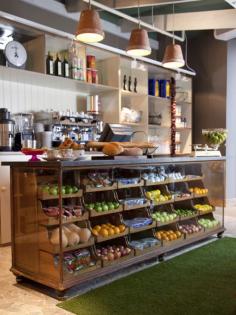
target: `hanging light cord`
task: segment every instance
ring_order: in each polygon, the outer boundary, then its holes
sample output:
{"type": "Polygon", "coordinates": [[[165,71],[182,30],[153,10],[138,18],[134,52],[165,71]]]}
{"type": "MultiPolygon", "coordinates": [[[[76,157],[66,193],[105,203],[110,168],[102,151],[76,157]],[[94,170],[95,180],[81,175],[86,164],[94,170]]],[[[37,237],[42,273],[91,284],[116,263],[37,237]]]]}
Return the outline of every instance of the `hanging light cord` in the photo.
{"type": "Polygon", "coordinates": [[[186,32],[184,32],[185,40],[186,40],[185,49],[185,62],[186,68],[190,70],[191,71],[196,73],[196,71],[189,66],[188,63],[187,59],[188,55],[188,41],[187,37],[186,32]]]}

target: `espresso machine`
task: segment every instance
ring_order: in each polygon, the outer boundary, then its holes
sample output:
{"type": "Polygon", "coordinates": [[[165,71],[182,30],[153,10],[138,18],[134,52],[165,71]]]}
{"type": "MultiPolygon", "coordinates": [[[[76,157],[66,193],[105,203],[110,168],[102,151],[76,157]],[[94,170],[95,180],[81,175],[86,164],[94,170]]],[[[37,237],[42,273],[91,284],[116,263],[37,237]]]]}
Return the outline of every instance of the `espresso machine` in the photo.
{"type": "Polygon", "coordinates": [[[13,150],[14,142],[14,130],[15,124],[14,120],[12,120],[10,116],[10,112],[5,108],[0,108],[0,151],[11,151],[13,150]]]}
{"type": "Polygon", "coordinates": [[[21,150],[22,147],[27,148],[34,148],[36,147],[36,143],[34,131],[33,126],[33,114],[31,113],[18,113],[14,115],[15,125],[15,144],[14,149],[17,151],[21,150]]]}

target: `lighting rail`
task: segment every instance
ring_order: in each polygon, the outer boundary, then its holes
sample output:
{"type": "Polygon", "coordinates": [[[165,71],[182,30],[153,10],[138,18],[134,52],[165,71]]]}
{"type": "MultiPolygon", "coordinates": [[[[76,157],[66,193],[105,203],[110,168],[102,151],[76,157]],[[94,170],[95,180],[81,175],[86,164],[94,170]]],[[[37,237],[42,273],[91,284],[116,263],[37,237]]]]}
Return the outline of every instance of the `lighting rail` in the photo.
{"type": "Polygon", "coordinates": [[[93,0],[83,0],[83,2],[88,3],[90,2],[92,6],[94,6],[112,14],[118,16],[136,24],[138,24],[141,26],[150,30],[161,34],[179,41],[184,42],[185,38],[184,31],[182,31],[182,35],[181,37],[158,28],[153,25],[147,23],[139,20],[140,19],[135,18],[117,10],[109,7],[93,0]]]}
{"type": "MultiPolygon", "coordinates": [[[[75,38],[74,34],[72,34],[55,29],[33,21],[29,20],[10,14],[3,11],[0,11],[0,18],[3,18],[13,22],[19,23],[30,27],[44,32],[52,34],[72,40],[76,39],[75,38]]],[[[110,46],[100,43],[94,43],[89,45],[100,48],[111,52],[125,56],[132,59],[126,52],[127,51],[123,50],[110,46]]],[[[136,60],[143,61],[151,65],[155,65],[160,67],[163,68],[162,62],[154,60],[149,58],[143,57],[137,57],[136,60]]],[[[174,72],[186,74],[191,76],[195,76],[196,74],[197,73],[184,69],[172,69],[173,73],[174,72]]]]}

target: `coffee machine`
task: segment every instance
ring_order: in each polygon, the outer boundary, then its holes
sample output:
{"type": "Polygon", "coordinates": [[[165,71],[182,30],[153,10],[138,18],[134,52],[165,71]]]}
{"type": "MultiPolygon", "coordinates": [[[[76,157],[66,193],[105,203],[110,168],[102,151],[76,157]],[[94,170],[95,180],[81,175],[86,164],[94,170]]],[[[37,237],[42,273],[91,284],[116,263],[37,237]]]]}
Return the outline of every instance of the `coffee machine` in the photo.
{"type": "Polygon", "coordinates": [[[21,150],[22,147],[27,148],[32,148],[36,147],[36,143],[34,131],[33,126],[33,114],[31,113],[18,113],[14,115],[15,125],[16,123],[15,130],[15,144],[14,149],[17,151],[21,150]]]}
{"type": "Polygon", "coordinates": [[[10,112],[6,109],[8,108],[0,108],[0,151],[9,151],[13,150],[14,142],[14,130],[15,124],[14,120],[12,120],[10,116],[10,112]]]}

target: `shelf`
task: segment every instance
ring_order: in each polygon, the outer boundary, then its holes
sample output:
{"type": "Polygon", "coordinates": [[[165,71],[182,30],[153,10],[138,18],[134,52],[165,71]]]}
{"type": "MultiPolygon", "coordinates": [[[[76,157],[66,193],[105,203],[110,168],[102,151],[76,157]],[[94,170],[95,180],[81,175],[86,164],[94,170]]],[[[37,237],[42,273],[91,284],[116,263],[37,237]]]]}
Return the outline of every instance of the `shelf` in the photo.
{"type": "Polygon", "coordinates": [[[128,122],[120,122],[120,124],[131,126],[133,126],[142,127],[146,125],[144,123],[140,123],[128,122]]]}
{"type": "Polygon", "coordinates": [[[182,234],[180,238],[179,236],[179,238],[175,240],[169,241],[162,240],[162,245],[163,247],[167,247],[175,245],[183,242],[184,240],[184,234],[182,234]]]}
{"type": "Polygon", "coordinates": [[[174,202],[174,199],[170,199],[172,200],[168,200],[160,202],[156,202],[152,201],[152,205],[155,206],[165,205],[166,204],[170,204],[174,202]]]}
{"type": "Polygon", "coordinates": [[[196,198],[194,199],[199,198],[206,197],[209,195],[207,194],[198,194],[194,193],[193,196],[193,198],[196,198]]]}
{"type": "Polygon", "coordinates": [[[96,210],[88,210],[90,214],[90,217],[97,217],[101,216],[108,215],[121,212],[123,211],[123,205],[120,205],[117,209],[105,211],[99,212],[94,211],[96,210]]]}
{"type": "Polygon", "coordinates": [[[152,124],[149,124],[148,127],[151,128],[162,128],[169,129],[172,127],[170,126],[164,126],[152,124]]]}
{"type": "Polygon", "coordinates": [[[191,219],[198,217],[198,212],[195,212],[197,213],[189,216],[180,216],[179,218],[179,222],[185,221],[191,219]]]}
{"type": "Polygon", "coordinates": [[[144,180],[140,180],[140,182],[136,184],[122,184],[118,179],[118,189],[133,188],[137,187],[141,187],[144,186],[144,180]]]}
{"type": "Polygon", "coordinates": [[[190,127],[176,127],[176,131],[190,131],[193,129],[190,127]]]}
{"type": "Polygon", "coordinates": [[[104,93],[112,91],[118,91],[118,88],[110,86],[99,84],[92,84],[82,81],[80,81],[68,78],[54,76],[36,72],[20,69],[11,68],[3,66],[0,66],[0,77],[7,81],[12,81],[33,84],[31,85],[36,85],[49,88],[68,90],[75,92],[77,92],[82,95],[92,95],[104,93]]]}
{"type": "MultiPolygon", "coordinates": [[[[39,192],[38,195],[38,199],[43,200],[50,200],[59,199],[59,195],[50,195],[46,193],[42,192],[43,193],[39,192]]],[[[76,193],[72,194],[68,194],[62,195],[62,199],[73,198],[77,198],[81,197],[83,193],[81,189],[76,193]]]]}
{"type": "Polygon", "coordinates": [[[198,216],[202,216],[207,214],[212,213],[216,210],[214,209],[206,211],[199,211],[198,209],[198,216]]]}
{"type": "Polygon", "coordinates": [[[100,192],[105,191],[116,190],[117,188],[117,184],[115,181],[112,185],[99,187],[95,187],[91,185],[85,185],[84,188],[85,192],[100,192]]]}
{"type": "Polygon", "coordinates": [[[151,100],[157,101],[161,101],[167,103],[171,104],[170,103],[170,99],[168,98],[159,97],[159,96],[148,95],[148,98],[151,100]]]}
{"type": "Polygon", "coordinates": [[[166,222],[162,222],[164,223],[156,221],[156,226],[159,227],[168,225],[179,222],[179,218],[177,217],[176,219],[166,222]]]}
{"type": "Polygon", "coordinates": [[[193,199],[193,195],[186,197],[176,197],[174,198],[174,202],[178,202],[182,201],[189,200],[193,199]]]}
{"type": "Polygon", "coordinates": [[[128,228],[126,227],[125,231],[121,233],[112,235],[113,236],[103,237],[99,235],[96,238],[96,243],[99,243],[104,242],[108,240],[119,238],[127,235],[128,233],[128,228]]]}
{"type": "MultiPolygon", "coordinates": [[[[80,244],[74,246],[70,246],[68,247],[62,248],[62,252],[66,252],[73,251],[79,249],[90,247],[94,245],[94,238],[95,237],[91,236],[88,242],[84,243],[80,243],[80,244]]],[[[59,254],[60,252],[60,246],[58,245],[53,245],[48,241],[47,243],[45,242],[41,244],[40,245],[40,250],[53,254],[59,254]]]]}
{"type": "Polygon", "coordinates": [[[149,225],[148,225],[138,228],[129,227],[129,232],[130,234],[134,234],[139,232],[151,229],[156,227],[156,221],[153,221],[153,223],[149,225]]]}
{"type": "MultiPolygon", "coordinates": [[[[68,219],[66,219],[62,218],[62,225],[66,225],[72,223],[79,222],[83,221],[88,220],[89,216],[89,213],[86,211],[83,215],[79,217],[75,217],[68,219]]],[[[48,222],[41,222],[39,223],[40,225],[48,228],[52,227],[57,226],[60,224],[59,221],[59,219],[53,218],[48,217],[48,222]]]]}
{"type": "Polygon", "coordinates": [[[131,206],[127,205],[123,205],[124,209],[123,207],[124,211],[128,211],[132,210],[145,208],[150,206],[150,202],[148,200],[146,203],[139,205],[133,205],[131,206]]]}
{"type": "Polygon", "coordinates": [[[125,96],[130,97],[141,97],[146,96],[148,95],[144,93],[132,92],[125,90],[121,90],[121,95],[127,97],[125,96]]]}
{"type": "Polygon", "coordinates": [[[157,186],[169,184],[174,183],[186,182],[193,181],[201,180],[204,178],[201,176],[193,177],[189,177],[187,176],[186,178],[182,179],[175,179],[177,180],[170,179],[160,182],[150,182],[152,181],[145,180],[145,186],[157,186]]]}

